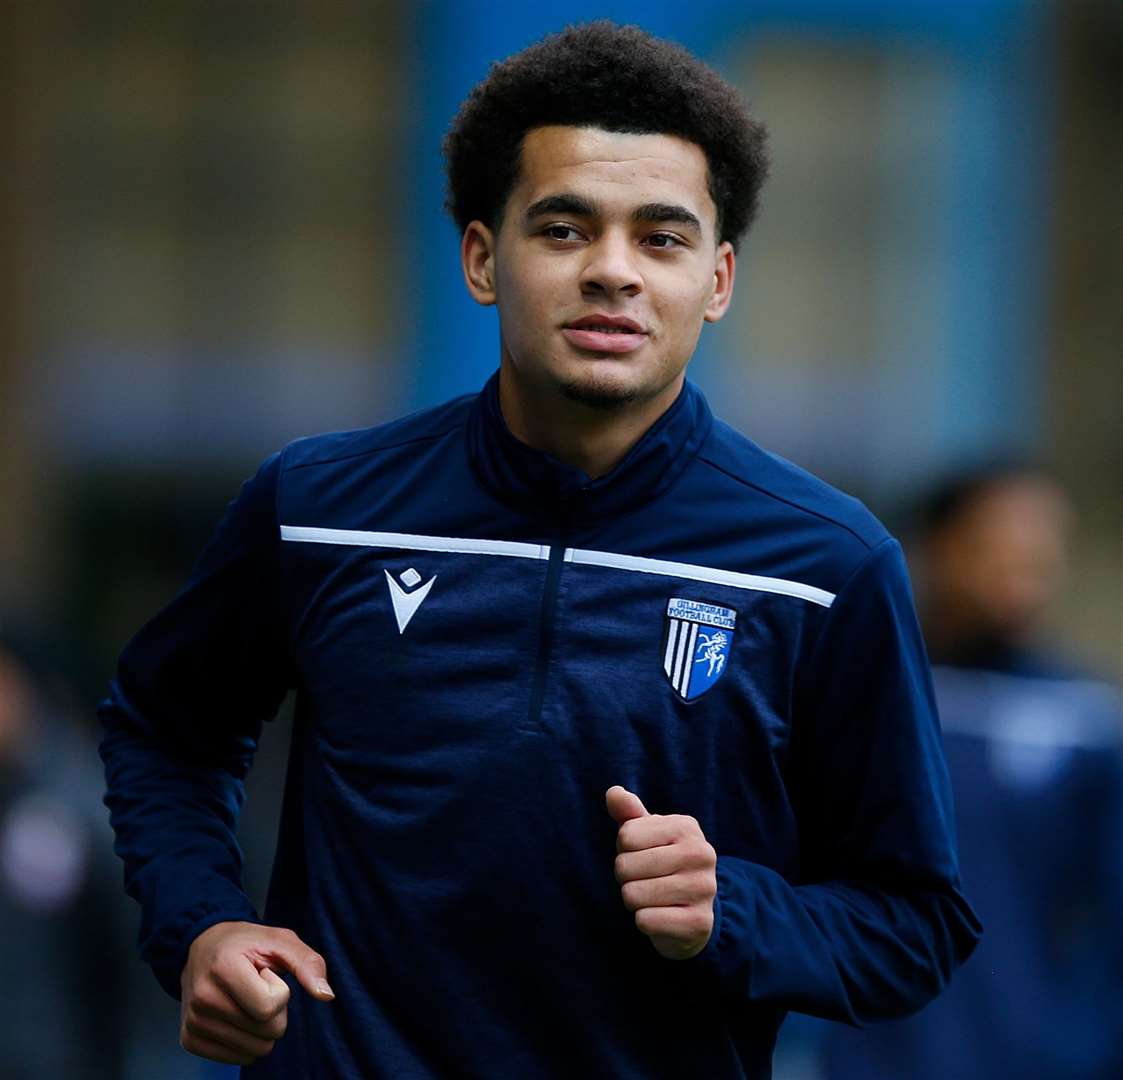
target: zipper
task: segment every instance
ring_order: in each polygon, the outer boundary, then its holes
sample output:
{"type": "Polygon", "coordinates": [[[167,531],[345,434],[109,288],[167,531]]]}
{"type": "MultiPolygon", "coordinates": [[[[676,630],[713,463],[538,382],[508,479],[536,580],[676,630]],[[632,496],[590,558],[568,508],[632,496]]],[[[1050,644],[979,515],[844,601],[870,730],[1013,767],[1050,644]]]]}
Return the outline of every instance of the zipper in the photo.
{"type": "Polygon", "coordinates": [[[550,549],[540,615],[538,651],[528,713],[528,729],[537,732],[541,730],[541,717],[544,701],[548,668],[552,652],[558,589],[572,523],[588,495],[588,486],[581,488],[562,506],[556,539],[550,549]]]}
{"type": "Polygon", "coordinates": [[[538,651],[527,722],[530,728],[537,731],[539,727],[544,700],[546,679],[552,646],[558,587],[566,549],[563,535],[550,549],[540,615],[538,651]]]}

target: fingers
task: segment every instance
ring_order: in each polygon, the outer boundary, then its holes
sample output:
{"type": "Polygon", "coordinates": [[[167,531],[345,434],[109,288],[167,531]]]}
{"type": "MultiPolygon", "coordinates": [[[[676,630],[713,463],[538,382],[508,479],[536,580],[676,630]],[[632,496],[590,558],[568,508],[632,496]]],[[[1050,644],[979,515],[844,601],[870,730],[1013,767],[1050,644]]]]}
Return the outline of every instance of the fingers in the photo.
{"type": "Polygon", "coordinates": [[[285,969],[291,972],[305,991],[320,1000],[333,1000],[335,995],[326,979],[326,963],[323,957],[304,943],[296,934],[288,930],[276,930],[267,948],[262,950],[263,956],[274,961],[279,961],[285,969]]]}
{"type": "Polygon", "coordinates": [[[665,845],[643,850],[617,853],[614,865],[615,876],[618,883],[666,876],[680,872],[711,867],[716,864],[716,854],[711,846],[703,840],[665,845]]]}
{"type": "Polygon", "coordinates": [[[695,818],[684,815],[651,815],[627,820],[621,824],[617,834],[617,851],[638,851],[663,845],[679,843],[694,838],[704,838],[701,827],[695,818]]]}
{"type": "Polygon", "coordinates": [[[182,977],[181,1044],[188,1051],[216,1061],[231,1064],[248,1064],[271,1051],[276,1040],[284,1035],[287,1025],[287,1009],[292,991],[278,972],[291,972],[308,992],[323,1002],[335,997],[326,981],[326,961],[290,930],[244,922],[223,922],[202,931],[191,944],[182,977]]]}
{"type": "Polygon", "coordinates": [[[713,924],[712,910],[708,911],[692,907],[655,907],[639,909],[636,913],[636,922],[639,929],[648,936],[656,935],[670,937],[688,937],[698,934],[708,934],[713,924]]]}
{"type": "Polygon", "coordinates": [[[687,815],[649,815],[638,797],[619,785],[606,792],[606,804],[617,825],[615,872],[625,907],[634,913],[636,925],[662,956],[682,960],[696,955],[705,947],[713,931],[717,857],[715,849],[707,841],[698,820],[687,815]]]}
{"type": "Polygon", "coordinates": [[[606,805],[609,813],[619,825],[629,820],[641,818],[647,815],[647,811],[638,796],[617,784],[606,791],[606,805]]]}
{"type": "Polygon", "coordinates": [[[184,1010],[184,1019],[192,1018],[221,1021],[258,1038],[269,1040],[279,1039],[287,1029],[287,1009],[283,1008],[269,1019],[261,1021],[251,1018],[231,997],[215,984],[201,986],[191,997],[184,1010]]]}
{"type": "MultiPolygon", "coordinates": [[[[254,1019],[218,983],[215,978],[204,982],[185,997],[181,1014],[180,1042],[185,1050],[218,1062],[246,1065],[271,1052],[276,1040],[284,1034],[287,1024],[287,1012],[283,1003],[267,1019],[254,1019]]],[[[286,986],[284,996],[277,994],[277,1001],[288,1001],[286,986]]]]}
{"type": "Polygon", "coordinates": [[[663,877],[625,882],[621,887],[621,896],[627,910],[634,911],[649,907],[689,905],[709,899],[712,903],[713,891],[713,875],[706,871],[698,871],[694,873],[680,873],[663,877]]]}
{"type": "Polygon", "coordinates": [[[636,912],[635,920],[638,930],[650,938],[654,947],[662,956],[672,959],[685,959],[698,954],[707,944],[712,933],[714,921],[712,907],[695,905],[683,907],[655,907],[643,908],[636,912]]]}
{"type": "Polygon", "coordinates": [[[225,1020],[190,1013],[184,1017],[180,1040],[185,1049],[195,1053],[203,1052],[202,1047],[219,1048],[222,1052],[241,1059],[235,1063],[247,1064],[270,1053],[274,1048],[275,1040],[261,1037],[247,1032],[225,1020]]]}
{"type": "Polygon", "coordinates": [[[290,990],[283,980],[267,968],[259,969],[256,962],[243,952],[218,957],[210,972],[215,983],[228,994],[239,1009],[249,1020],[262,1024],[268,1023],[285,1012],[290,996],[290,990]]]}

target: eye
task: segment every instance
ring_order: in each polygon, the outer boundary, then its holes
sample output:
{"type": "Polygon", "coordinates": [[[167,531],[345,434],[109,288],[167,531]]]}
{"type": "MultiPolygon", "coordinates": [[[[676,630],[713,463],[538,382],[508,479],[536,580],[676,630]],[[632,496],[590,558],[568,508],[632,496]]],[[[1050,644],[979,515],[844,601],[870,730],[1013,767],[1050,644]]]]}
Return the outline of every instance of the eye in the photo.
{"type": "Polygon", "coordinates": [[[581,234],[572,226],[560,223],[557,223],[546,226],[541,233],[551,239],[562,241],[570,241],[575,239],[579,239],[581,234]]]}
{"type": "Polygon", "coordinates": [[[677,236],[671,233],[665,232],[655,232],[646,237],[644,242],[649,246],[659,249],[668,249],[684,245],[683,241],[677,236]]]}

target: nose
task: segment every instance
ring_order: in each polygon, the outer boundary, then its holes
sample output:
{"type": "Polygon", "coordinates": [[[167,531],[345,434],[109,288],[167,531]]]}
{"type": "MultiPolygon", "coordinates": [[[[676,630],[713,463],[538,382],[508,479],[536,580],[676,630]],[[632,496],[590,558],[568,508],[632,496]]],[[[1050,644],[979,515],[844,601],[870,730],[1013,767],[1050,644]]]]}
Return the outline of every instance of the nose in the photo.
{"type": "Polygon", "coordinates": [[[581,272],[580,283],[583,295],[590,296],[635,295],[643,289],[643,279],[637,263],[637,253],[628,237],[608,230],[589,245],[585,262],[581,272]]]}

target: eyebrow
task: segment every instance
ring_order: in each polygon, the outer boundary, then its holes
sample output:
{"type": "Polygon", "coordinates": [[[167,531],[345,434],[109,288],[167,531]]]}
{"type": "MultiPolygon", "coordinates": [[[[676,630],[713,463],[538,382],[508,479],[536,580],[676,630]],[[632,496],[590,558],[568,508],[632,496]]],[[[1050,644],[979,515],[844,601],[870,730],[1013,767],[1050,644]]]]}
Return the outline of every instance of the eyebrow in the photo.
{"type": "MultiPolygon", "coordinates": [[[[595,203],[576,195],[564,193],[544,197],[530,205],[525,212],[524,219],[529,222],[549,214],[569,214],[592,219],[601,216],[600,210],[595,203]]],[[[701,233],[702,227],[699,217],[682,205],[663,203],[647,203],[636,208],[631,215],[632,221],[653,223],[670,222],[688,226],[701,233]]]]}

